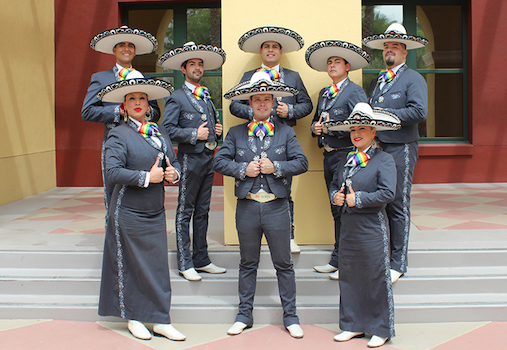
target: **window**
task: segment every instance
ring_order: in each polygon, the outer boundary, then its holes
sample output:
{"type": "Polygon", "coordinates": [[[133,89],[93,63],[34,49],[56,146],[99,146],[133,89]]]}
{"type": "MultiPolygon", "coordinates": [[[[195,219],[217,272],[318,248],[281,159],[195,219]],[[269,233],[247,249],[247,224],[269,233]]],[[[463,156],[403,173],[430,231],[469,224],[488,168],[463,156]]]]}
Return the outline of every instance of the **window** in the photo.
{"type": "MultiPolygon", "coordinates": [[[[427,38],[429,42],[426,47],[415,50],[410,50],[407,59],[407,65],[422,74],[428,85],[428,113],[426,121],[419,126],[419,132],[423,142],[467,142],[467,114],[466,33],[467,23],[466,8],[464,1],[454,0],[438,0],[422,1],[408,0],[404,1],[374,0],[363,0],[362,14],[363,22],[363,36],[384,32],[389,25],[394,22],[403,23],[409,34],[413,34],[427,38]]],[[[372,55],[373,59],[367,69],[363,69],[363,86],[367,92],[370,83],[384,66],[381,50],[374,50],[363,47],[372,55]]]]}
{"type": "MultiPolygon", "coordinates": [[[[165,52],[177,47],[182,47],[187,41],[193,41],[197,44],[209,44],[221,47],[221,14],[220,3],[183,3],[173,4],[168,3],[164,4],[143,4],[123,5],[123,22],[130,27],[145,29],[156,37],[159,43],[159,48],[153,54],[136,56],[133,61],[133,66],[153,77],[161,78],[171,83],[178,90],[184,83],[184,77],[181,72],[163,68],[157,65],[158,58],[165,52]]],[[[201,83],[209,89],[211,97],[222,119],[222,75],[221,68],[211,71],[205,71],[201,83]]]]}

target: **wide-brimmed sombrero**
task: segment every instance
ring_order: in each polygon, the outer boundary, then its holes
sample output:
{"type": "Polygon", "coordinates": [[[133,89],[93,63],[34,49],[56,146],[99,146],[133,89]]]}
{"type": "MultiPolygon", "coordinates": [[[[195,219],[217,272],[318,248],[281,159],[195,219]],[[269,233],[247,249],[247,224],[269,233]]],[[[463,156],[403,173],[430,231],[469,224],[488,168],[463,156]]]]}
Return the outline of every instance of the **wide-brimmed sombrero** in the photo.
{"type": "Polygon", "coordinates": [[[130,42],[134,44],[136,49],[136,55],[148,54],[154,52],[158,47],[158,41],[153,35],[141,29],[134,28],[130,28],[126,26],[107,30],[98,34],[91,40],[90,44],[91,48],[97,51],[109,54],[113,54],[113,49],[115,45],[121,42],[130,42]]]}
{"type": "Polygon", "coordinates": [[[260,71],[253,74],[250,80],[239,84],[224,94],[224,98],[231,100],[243,100],[247,99],[251,96],[259,94],[270,94],[275,97],[280,97],[293,96],[297,94],[298,90],[282,83],[276,81],[272,81],[267,72],[260,71]]]}
{"type": "Polygon", "coordinates": [[[372,109],[368,103],[360,102],[356,104],[356,105],[350,115],[346,120],[338,121],[327,121],[323,123],[325,127],[332,131],[350,131],[350,127],[360,125],[374,127],[377,131],[394,130],[398,130],[401,126],[401,121],[395,114],[381,109],[372,109]]]}
{"type": "Polygon", "coordinates": [[[331,57],[340,57],[347,61],[350,65],[350,71],[351,71],[363,68],[368,65],[371,60],[371,56],[365,51],[359,47],[351,43],[337,40],[327,40],[314,43],[306,50],[305,57],[306,63],[312,68],[318,71],[327,71],[327,60],[331,57]]]}
{"type": "Polygon", "coordinates": [[[202,60],[204,65],[204,70],[211,70],[216,69],[222,66],[226,59],[226,55],[224,50],[216,46],[201,44],[196,44],[193,42],[187,42],[184,46],[165,52],[159,59],[159,63],[162,67],[175,70],[179,70],[184,62],[188,60],[197,58],[202,60]]]}
{"type": "Polygon", "coordinates": [[[242,35],[238,41],[238,45],[240,49],[246,52],[259,53],[260,48],[263,43],[269,41],[277,42],[281,45],[283,52],[287,53],[288,52],[297,51],[304,46],[304,40],[299,34],[292,30],[282,27],[266,26],[264,27],[259,27],[248,31],[242,35]]]}
{"type": "Polygon", "coordinates": [[[384,50],[384,42],[399,42],[405,44],[407,50],[421,48],[425,46],[428,42],[428,40],[422,37],[413,35],[408,35],[405,28],[402,24],[398,23],[392,23],[386,30],[383,34],[375,34],[368,36],[364,37],[362,41],[365,46],[375,49],[384,50]]]}
{"type": "Polygon", "coordinates": [[[165,81],[157,79],[146,78],[138,71],[132,71],[126,76],[125,80],[113,83],[103,88],[97,95],[98,99],[105,102],[123,103],[126,94],[137,92],[142,92],[147,94],[149,100],[154,100],[170,96],[174,89],[171,84],[165,81]]]}

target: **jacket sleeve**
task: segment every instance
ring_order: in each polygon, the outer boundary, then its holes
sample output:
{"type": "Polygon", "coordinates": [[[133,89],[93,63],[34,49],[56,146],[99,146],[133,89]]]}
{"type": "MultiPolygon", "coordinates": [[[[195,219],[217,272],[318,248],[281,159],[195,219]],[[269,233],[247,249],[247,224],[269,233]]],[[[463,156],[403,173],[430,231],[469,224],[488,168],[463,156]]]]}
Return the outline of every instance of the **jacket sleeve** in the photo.
{"type": "Polygon", "coordinates": [[[296,96],[296,105],[289,105],[289,112],[288,119],[300,119],[308,115],[312,112],[313,106],[312,102],[300,76],[298,72],[295,72],[296,76],[296,89],[300,92],[296,96]]]}
{"type": "Polygon", "coordinates": [[[165,105],[165,109],[163,118],[162,123],[165,128],[170,136],[171,140],[175,141],[179,143],[185,143],[195,145],[197,142],[197,128],[190,127],[184,128],[180,127],[179,122],[180,115],[182,110],[182,105],[173,95],[166,99],[165,105]]]}
{"type": "Polygon", "coordinates": [[[127,159],[128,147],[123,138],[116,128],[109,133],[108,138],[105,144],[105,154],[106,176],[112,183],[140,187],[144,187],[146,175],[149,171],[127,169],[127,159]]]}
{"type": "Polygon", "coordinates": [[[227,134],[224,141],[222,145],[215,155],[213,162],[213,167],[215,171],[223,175],[230,176],[235,178],[239,180],[245,180],[246,176],[245,175],[246,168],[249,164],[246,162],[235,162],[236,146],[236,139],[231,129],[227,134]]]}
{"type": "Polygon", "coordinates": [[[393,158],[390,154],[384,153],[384,156],[379,163],[377,174],[377,189],[373,192],[367,192],[361,191],[355,192],[355,196],[356,208],[359,209],[373,207],[379,207],[387,204],[393,201],[395,196],[397,179],[395,162],[393,158]]]}
{"type": "Polygon", "coordinates": [[[395,114],[400,118],[402,126],[407,125],[419,124],[425,120],[427,115],[428,97],[427,85],[425,79],[419,74],[413,71],[412,77],[410,77],[406,92],[406,105],[402,108],[386,108],[384,109],[395,114]]]}
{"type": "Polygon", "coordinates": [[[308,160],[303,151],[298,141],[297,140],[296,135],[293,129],[289,127],[288,130],[289,134],[287,140],[286,149],[287,161],[275,161],[273,162],[275,169],[274,177],[278,178],[284,178],[293,176],[301,174],[308,170],[308,160]]]}
{"type": "Polygon", "coordinates": [[[86,121],[101,123],[120,123],[121,119],[120,110],[119,108],[120,104],[110,103],[104,103],[97,98],[97,93],[104,87],[99,78],[101,72],[92,75],[90,83],[83,104],[81,112],[82,119],[86,121]]]}

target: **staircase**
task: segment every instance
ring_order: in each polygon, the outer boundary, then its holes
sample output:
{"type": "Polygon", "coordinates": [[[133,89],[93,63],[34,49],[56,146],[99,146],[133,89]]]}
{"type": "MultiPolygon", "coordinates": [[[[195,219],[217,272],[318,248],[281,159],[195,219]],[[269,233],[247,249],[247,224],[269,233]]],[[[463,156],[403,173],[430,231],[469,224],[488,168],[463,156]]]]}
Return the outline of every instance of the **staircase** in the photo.
{"type": "MultiPolygon", "coordinates": [[[[416,249],[409,252],[409,272],[394,285],[396,323],[452,322],[457,321],[507,321],[507,248],[492,242],[489,247],[449,249],[416,249]]],[[[115,318],[99,318],[97,310],[102,252],[62,251],[0,251],[0,317],[6,319],[57,319],[91,321],[98,320],[118,320],[115,318]]],[[[237,310],[237,287],[239,252],[235,251],[210,252],[214,263],[228,268],[228,273],[220,275],[203,274],[202,282],[189,282],[180,277],[176,268],[176,253],[169,252],[173,295],[171,310],[171,316],[175,323],[233,323],[237,310]]],[[[315,246],[305,247],[300,255],[292,255],[296,269],[298,314],[303,324],[337,323],[339,318],[338,306],[339,300],[338,282],[329,280],[327,275],[313,272],[312,266],[327,264],[330,253],[315,246]]],[[[275,273],[267,249],[263,247],[257,285],[254,312],[255,323],[278,324],[282,322],[282,311],[279,300],[275,273]]]]}

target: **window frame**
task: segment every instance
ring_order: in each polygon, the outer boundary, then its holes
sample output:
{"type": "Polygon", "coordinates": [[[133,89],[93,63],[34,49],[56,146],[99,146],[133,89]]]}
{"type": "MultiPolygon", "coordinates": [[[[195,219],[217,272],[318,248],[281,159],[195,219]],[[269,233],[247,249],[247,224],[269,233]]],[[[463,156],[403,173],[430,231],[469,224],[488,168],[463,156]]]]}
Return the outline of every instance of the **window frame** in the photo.
{"type": "MultiPolygon", "coordinates": [[[[463,105],[462,107],[463,113],[462,117],[463,123],[462,137],[420,137],[419,142],[424,143],[469,143],[468,130],[468,40],[468,9],[467,2],[463,0],[372,0],[362,0],[362,6],[387,5],[403,5],[403,23],[408,33],[417,33],[416,7],[419,5],[460,5],[462,9],[462,68],[452,68],[420,69],[417,68],[417,56],[408,54],[406,63],[408,67],[421,74],[461,74],[462,78],[462,100],[463,105]]],[[[379,74],[380,69],[363,69],[361,74],[379,74]]]]}

